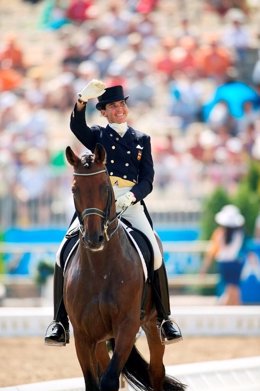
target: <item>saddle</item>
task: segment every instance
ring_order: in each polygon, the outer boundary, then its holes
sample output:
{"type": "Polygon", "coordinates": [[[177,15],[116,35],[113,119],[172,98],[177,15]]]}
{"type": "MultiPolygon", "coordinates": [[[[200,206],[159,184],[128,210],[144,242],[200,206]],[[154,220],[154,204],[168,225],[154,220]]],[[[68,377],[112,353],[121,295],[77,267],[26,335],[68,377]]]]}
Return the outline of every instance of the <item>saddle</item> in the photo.
{"type": "Polygon", "coordinates": [[[154,267],[153,266],[153,250],[149,240],[144,234],[144,233],[139,230],[135,228],[126,220],[122,218],[121,223],[127,234],[133,247],[137,250],[141,259],[143,265],[145,280],[146,281],[152,280],[154,267]]]}
{"type": "MultiPolygon", "coordinates": [[[[152,280],[153,276],[153,252],[152,247],[148,239],[139,229],[133,228],[131,224],[127,220],[123,219],[119,222],[121,223],[128,236],[132,245],[136,250],[139,254],[142,264],[144,273],[145,281],[152,280]]],[[[65,236],[67,240],[66,241],[63,246],[60,253],[60,264],[64,272],[70,260],[75,254],[77,250],[79,242],[79,225],[75,226],[75,224],[73,224],[72,228],[68,230],[65,236]]]]}

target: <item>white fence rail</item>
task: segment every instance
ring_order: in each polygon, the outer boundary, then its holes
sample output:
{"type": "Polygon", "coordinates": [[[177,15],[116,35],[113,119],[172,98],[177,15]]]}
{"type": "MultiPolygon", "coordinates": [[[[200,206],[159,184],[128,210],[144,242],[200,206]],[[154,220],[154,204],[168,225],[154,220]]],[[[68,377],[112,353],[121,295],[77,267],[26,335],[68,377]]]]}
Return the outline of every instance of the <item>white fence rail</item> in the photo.
{"type": "MultiPolygon", "coordinates": [[[[184,336],[260,336],[260,306],[236,306],[232,307],[218,306],[176,306],[171,310],[174,314],[174,318],[180,327],[184,336]]],[[[53,307],[2,307],[0,310],[0,337],[28,336],[43,336],[46,330],[47,325],[51,322],[53,314],[53,307]]]]}

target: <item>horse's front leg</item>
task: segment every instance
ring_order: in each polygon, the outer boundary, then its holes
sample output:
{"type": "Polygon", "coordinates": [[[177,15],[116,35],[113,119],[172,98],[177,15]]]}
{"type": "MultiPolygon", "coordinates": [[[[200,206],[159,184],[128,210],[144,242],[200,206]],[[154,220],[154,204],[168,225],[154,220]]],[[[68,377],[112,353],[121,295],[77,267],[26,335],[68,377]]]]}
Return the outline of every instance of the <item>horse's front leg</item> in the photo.
{"type": "Polygon", "coordinates": [[[140,324],[139,319],[132,324],[128,317],[125,322],[122,322],[118,331],[115,337],[115,344],[112,358],[108,367],[106,371],[101,378],[100,387],[100,391],[118,391],[120,384],[120,375],[123,369],[132,349],[135,342],[136,335],[139,329],[140,324]]]}
{"type": "Polygon", "coordinates": [[[110,357],[108,352],[108,348],[106,342],[99,342],[101,343],[97,343],[95,353],[96,351],[96,357],[98,364],[98,373],[100,379],[102,375],[105,371],[106,371],[110,362],[110,357]]]}
{"type": "Polygon", "coordinates": [[[150,361],[149,370],[150,380],[153,387],[154,391],[159,391],[163,390],[163,384],[165,376],[165,368],[163,362],[163,358],[165,350],[165,346],[161,342],[161,341],[156,324],[156,321],[150,321],[143,326],[146,336],[150,354],[150,361]]]}
{"type": "Polygon", "coordinates": [[[83,373],[85,384],[85,391],[99,391],[98,365],[95,352],[95,344],[90,342],[83,333],[79,333],[74,330],[74,335],[76,351],[79,362],[83,373]]]}

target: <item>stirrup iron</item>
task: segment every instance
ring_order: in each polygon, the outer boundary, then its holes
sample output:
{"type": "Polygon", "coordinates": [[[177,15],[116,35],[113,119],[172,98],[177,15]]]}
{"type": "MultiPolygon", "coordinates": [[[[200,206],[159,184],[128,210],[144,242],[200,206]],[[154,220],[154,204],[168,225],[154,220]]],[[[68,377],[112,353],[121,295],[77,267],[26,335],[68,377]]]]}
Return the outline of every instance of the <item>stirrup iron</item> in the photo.
{"type": "Polygon", "coordinates": [[[65,338],[65,340],[64,344],[59,345],[62,346],[66,346],[67,342],[68,342],[66,330],[64,326],[61,322],[56,322],[58,321],[53,320],[49,325],[46,330],[45,335],[45,339],[46,337],[48,332],[52,326],[53,325],[57,324],[61,326],[63,330],[65,338]]]}
{"type": "Polygon", "coordinates": [[[163,324],[167,322],[174,323],[177,327],[179,331],[180,335],[182,335],[180,328],[176,321],[175,321],[172,319],[163,319],[159,327],[159,332],[161,343],[164,345],[175,343],[179,342],[182,338],[182,337],[175,340],[174,339],[168,340],[164,338],[162,332],[162,328],[163,324]]]}

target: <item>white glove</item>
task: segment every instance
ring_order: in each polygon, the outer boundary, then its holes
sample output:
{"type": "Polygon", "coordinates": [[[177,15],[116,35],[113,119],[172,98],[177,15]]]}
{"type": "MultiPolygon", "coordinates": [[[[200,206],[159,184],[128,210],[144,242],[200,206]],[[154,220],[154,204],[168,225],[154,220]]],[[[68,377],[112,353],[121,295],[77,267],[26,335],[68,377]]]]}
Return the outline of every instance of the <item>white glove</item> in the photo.
{"type": "Polygon", "coordinates": [[[136,201],[136,199],[133,193],[129,191],[125,194],[119,197],[116,201],[116,207],[119,209],[125,209],[127,208],[136,201]]]}
{"type": "Polygon", "coordinates": [[[101,80],[93,79],[78,93],[78,97],[83,101],[87,103],[88,99],[96,98],[101,95],[105,92],[105,85],[101,80]]]}

